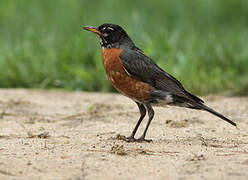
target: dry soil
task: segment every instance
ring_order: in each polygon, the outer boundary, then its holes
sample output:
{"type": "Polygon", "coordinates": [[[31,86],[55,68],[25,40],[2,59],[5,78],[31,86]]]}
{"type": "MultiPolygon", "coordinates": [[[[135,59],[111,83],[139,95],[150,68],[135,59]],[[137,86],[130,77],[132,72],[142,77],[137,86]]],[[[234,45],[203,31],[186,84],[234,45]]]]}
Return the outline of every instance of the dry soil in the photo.
{"type": "MultiPolygon", "coordinates": [[[[34,90],[14,89],[1,89],[0,95],[0,179],[47,179],[94,180],[99,179],[103,180],[120,179],[181,179],[223,179],[248,179],[248,97],[230,97],[210,96],[204,97],[206,104],[227,116],[238,124],[237,128],[206,112],[173,107],[163,108],[155,108],[155,117],[146,136],[154,140],[150,143],[128,143],[118,139],[119,135],[129,135],[137,122],[139,113],[135,103],[122,95],[113,94],[34,90]]],[[[146,118],[138,132],[138,137],[142,132],[147,120],[146,118]]]]}

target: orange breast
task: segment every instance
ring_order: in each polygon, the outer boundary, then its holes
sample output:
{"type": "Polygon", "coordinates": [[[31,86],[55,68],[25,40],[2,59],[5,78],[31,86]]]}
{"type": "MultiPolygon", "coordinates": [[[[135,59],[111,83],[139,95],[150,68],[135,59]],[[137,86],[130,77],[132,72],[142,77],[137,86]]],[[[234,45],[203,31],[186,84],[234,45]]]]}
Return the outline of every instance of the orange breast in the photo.
{"type": "Polygon", "coordinates": [[[122,51],[121,49],[117,49],[113,48],[111,49],[103,48],[102,52],[102,56],[103,62],[108,78],[116,89],[122,94],[131,98],[139,102],[143,102],[143,103],[148,101],[150,96],[150,92],[155,89],[150,85],[146,83],[137,80],[129,76],[124,69],[121,61],[119,57],[122,51]]]}

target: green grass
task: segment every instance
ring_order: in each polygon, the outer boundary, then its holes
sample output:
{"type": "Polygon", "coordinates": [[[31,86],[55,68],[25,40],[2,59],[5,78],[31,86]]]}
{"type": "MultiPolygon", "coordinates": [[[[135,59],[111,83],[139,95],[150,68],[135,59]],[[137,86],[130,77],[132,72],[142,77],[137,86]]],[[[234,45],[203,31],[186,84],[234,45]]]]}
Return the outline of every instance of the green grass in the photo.
{"type": "Polygon", "coordinates": [[[197,94],[218,93],[228,92],[234,94],[248,94],[248,0],[194,0],[182,1],[176,0],[138,1],[128,0],[124,1],[110,0],[101,1],[65,0],[45,0],[25,1],[11,0],[5,1],[1,0],[0,6],[0,87],[49,88],[61,88],[75,90],[98,91],[114,91],[105,74],[101,58],[101,50],[97,38],[91,33],[81,30],[80,25],[99,25],[107,22],[119,24],[125,28],[136,44],[140,48],[164,69],[181,81],[186,88],[197,94]]]}

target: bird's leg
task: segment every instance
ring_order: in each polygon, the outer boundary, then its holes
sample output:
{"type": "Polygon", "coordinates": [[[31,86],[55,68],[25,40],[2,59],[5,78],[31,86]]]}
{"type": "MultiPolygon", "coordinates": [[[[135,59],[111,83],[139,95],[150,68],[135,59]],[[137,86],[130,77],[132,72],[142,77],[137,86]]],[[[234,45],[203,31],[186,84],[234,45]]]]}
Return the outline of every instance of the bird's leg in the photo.
{"type": "Polygon", "coordinates": [[[144,132],[141,137],[136,140],[140,142],[144,141],[149,142],[153,141],[151,139],[149,140],[145,139],[146,134],[150,124],[154,116],[154,111],[151,105],[149,104],[147,104],[145,105],[148,112],[148,116],[149,116],[148,122],[145,128],[144,132]]]}
{"type": "Polygon", "coordinates": [[[136,102],[137,106],[138,105],[140,113],[140,117],[137,123],[130,136],[125,138],[125,141],[130,142],[138,141],[134,138],[134,137],[139,126],[144,118],[146,114],[146,109],[143,104],[136,102]]]}

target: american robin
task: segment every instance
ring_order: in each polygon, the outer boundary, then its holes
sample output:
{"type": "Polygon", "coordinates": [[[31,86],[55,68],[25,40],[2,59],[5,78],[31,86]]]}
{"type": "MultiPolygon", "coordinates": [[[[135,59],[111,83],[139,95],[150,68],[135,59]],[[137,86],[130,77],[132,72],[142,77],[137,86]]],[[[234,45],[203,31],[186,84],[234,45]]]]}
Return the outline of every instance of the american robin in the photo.
{"type": "Polygon", "coordinates": [[[170,105],[184,107],[194,109],[207,111],[215,115],[236,127],[237,124],[205,105],[203,100],[184,89],[181,83],[171,75],[154,63],[152,59],[145,55],[143,51],[138,48],[123,29],[123,28],[118,25],[112,24],[103,24],[98,27],[85,26],[83,29],[93,32],[98,36],[102,50],[102,56],[103,62],[108,78],[114,87],[122,94],[132,99],[138,106],[140,113],[140,117],[135,127],[130,136],[124,138],[127,142],[144,141],[151,141],[145,139],[146,134],[150,124],[154,116],[154,111],[152,106],[163,106],[170,105]],[[141,137],[137,139],[134,137],[139,126],[148,111],[149,120],[141,137]]]}

